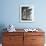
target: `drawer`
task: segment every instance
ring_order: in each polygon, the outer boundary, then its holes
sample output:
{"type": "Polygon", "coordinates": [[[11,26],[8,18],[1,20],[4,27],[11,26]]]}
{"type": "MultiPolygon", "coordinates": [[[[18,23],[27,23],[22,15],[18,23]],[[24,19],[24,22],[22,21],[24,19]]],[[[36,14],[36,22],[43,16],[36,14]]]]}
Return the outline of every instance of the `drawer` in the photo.
{"type": "Polygon", "coordinates": [[[21,44],[18,43],[16,44],[2,44],[2,46],[23,46],[23,43],[19,43],[21,44]]]}
{"type": "Polygon", "coordinates": [[[6,43],[11,42],[19,41],[23,40],[23,36],[4,36],[3,38],[3,42],[8,42],[6,43]]]}
{"type": "Polygon", "coordinates": [[[43,32],[24,32],[24,36],[32,36],[30,35],[35,36],[44,36],[46,34],[43,32]]]}
{"type": "Polygon", "coordinates": [[[11,44],[2,44],[2,46],[15,46],[17,45],[11,44]]]}
{"type": "Polygon", "coordinates": [[[32,36],[32,43],[35,44],[43,44],[44,42],[44,36],[32,36]]]}
{"type": "Polygon", "coordinates": [[[6,36],[23,36],[23,32],[4,32],[3,35],[6,36]]]}
{"type": "Polygon", "coordinates": [[[32,44],[32,46],[44,46],[44,44],[32,44]]]}

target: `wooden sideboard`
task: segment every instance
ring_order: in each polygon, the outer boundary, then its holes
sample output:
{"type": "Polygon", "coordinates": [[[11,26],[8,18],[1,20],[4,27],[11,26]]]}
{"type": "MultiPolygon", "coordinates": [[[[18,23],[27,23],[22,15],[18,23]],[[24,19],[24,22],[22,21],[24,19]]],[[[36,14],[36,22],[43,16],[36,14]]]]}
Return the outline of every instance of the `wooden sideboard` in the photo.
{"type": "Polygon", "coordinates": [[[3,40],[2,45],[5,46],[44,46],[45,37],[45,33],[43,32],[3,32],[3,40]]]}

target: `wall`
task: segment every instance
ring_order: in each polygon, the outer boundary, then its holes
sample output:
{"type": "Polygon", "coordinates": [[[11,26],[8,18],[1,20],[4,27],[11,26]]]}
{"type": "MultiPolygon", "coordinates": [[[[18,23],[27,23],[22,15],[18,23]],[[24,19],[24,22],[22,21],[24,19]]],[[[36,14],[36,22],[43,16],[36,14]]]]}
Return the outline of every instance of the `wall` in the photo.
{"type": "Polygon", "coordinates": [[[10,24],[12,24],[17,28],[25,28],[34,27],[38,27],[39,25],[43,27],[46,27],[46,4],[45,6],[46,2],[45,0],[0,0],[1,8],[0,21],[0,26],[2,24],[6,26],[10,24]],[[23,4],[30,4],[28,5],[33,4],[34,6],[34,11],[35,21],[31,23],[21,23],[19,20],[19,6],[23,4]]]}

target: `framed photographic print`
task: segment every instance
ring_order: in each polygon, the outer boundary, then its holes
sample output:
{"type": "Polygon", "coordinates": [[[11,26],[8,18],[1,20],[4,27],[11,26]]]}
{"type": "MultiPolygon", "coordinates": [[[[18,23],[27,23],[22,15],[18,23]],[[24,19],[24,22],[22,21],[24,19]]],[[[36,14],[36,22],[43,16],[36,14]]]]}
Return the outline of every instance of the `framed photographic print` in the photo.
{"type": "Polygon", "coordinates": [[[23,22],[33,22],[34,20],[34,9],[33,5],[20,5],[20,21],[23,22]]]}

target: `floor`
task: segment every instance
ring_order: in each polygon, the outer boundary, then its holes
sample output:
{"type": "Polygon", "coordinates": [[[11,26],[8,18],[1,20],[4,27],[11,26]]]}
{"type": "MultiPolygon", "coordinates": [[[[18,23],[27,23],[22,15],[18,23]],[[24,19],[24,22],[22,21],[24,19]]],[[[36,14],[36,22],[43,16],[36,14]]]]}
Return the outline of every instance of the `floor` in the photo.
{"type": "Polygon", "coordinates": [[[2,46],[2,44],[0,44],[0,46],[2,46]]]}

